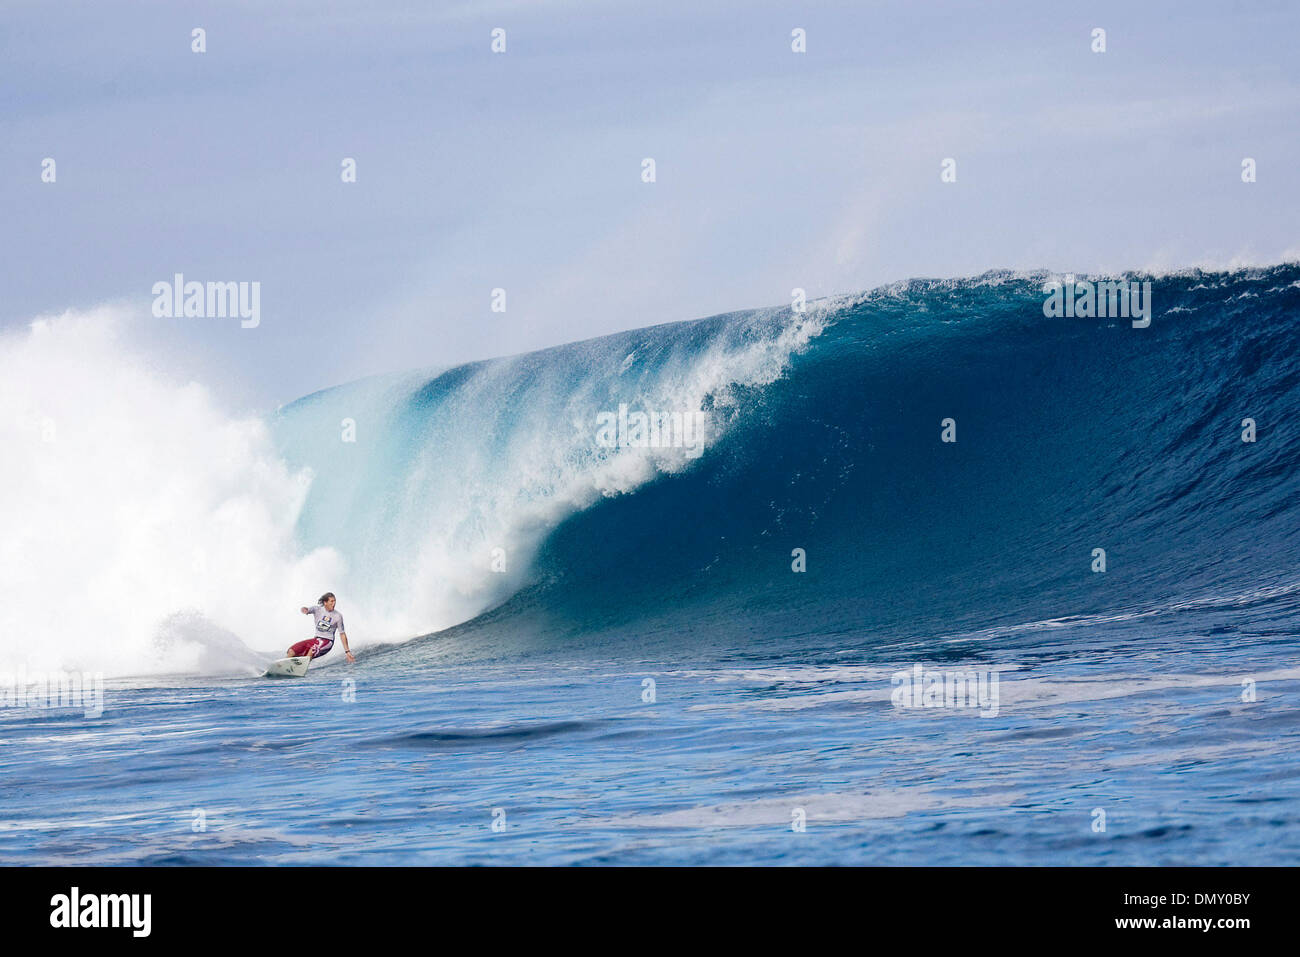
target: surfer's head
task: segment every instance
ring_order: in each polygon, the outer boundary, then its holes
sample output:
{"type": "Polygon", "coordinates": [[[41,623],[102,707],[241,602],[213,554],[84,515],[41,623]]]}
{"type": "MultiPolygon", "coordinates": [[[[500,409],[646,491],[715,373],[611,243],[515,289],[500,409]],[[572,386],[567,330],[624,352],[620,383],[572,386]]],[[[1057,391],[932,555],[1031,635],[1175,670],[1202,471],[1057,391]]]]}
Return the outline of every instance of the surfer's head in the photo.
{"type": "Polygon", "coordinates": [[[331,592],[326,592],[319,598],[318,603],[325,607],[326,611],[333,611],[336,603],[336,596],[331,592]]]}

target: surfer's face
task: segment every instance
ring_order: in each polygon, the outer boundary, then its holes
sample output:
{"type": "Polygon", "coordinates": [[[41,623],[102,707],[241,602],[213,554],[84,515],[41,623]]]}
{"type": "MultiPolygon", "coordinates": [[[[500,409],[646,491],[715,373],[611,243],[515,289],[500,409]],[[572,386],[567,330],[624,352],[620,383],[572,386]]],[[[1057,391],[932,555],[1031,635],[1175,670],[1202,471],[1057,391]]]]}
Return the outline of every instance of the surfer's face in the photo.
{"type": "Polygon", "coordinates": [[[335,609],[336,600],[333,596],[325,601],[324,607],[327,611],[331,612],[335,609]]]}

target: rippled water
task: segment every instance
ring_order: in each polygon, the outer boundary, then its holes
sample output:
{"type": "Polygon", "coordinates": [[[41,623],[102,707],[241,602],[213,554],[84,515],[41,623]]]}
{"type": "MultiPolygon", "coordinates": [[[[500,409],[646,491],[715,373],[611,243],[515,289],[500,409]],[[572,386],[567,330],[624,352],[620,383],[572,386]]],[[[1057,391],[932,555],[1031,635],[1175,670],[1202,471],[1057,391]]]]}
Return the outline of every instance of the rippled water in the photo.
{"type": "Polygon", "coordinates": [[[524,661],[436,666],[405,651],[372,654],[350,668],[336,661],[295,682],[251,678],[110,685],[100,718],[69,710],[0,709],[0,862],[67,864],[1288,864],[1300,857],[1300,664],[1296,636],[1278,628],[1213,626],[1189,634],[1182,614],[1106,622],[1052,622],[1007,633],[951,636],[944,641],[901,639],[869,651],[828,642],[817,652],[731,660],[573,660],[541,654],[524,661]],[[891,704],[892,674],[920,662],[931,668],[998,669],[999,705],[996,717],[961,708],[902,709],[891,704]],[[1256,700],[1243,702],[1243,679],[1253,680],[1256,700]],[[800,808],[807,830],[793,828],[800,808]]]}

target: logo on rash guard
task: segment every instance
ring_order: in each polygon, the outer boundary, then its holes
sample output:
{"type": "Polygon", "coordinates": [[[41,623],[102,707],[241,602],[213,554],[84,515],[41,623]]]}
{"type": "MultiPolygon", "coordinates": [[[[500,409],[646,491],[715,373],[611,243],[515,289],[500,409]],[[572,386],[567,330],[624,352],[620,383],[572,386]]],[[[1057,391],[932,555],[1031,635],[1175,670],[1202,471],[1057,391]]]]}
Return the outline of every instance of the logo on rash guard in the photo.
{"type": "Polygon", "coordinates": [[[329,616],[323,616],[317,624],[317,630],[320,632],[325,633],[331,630],[333,623],[333,619],[329,616]]]}

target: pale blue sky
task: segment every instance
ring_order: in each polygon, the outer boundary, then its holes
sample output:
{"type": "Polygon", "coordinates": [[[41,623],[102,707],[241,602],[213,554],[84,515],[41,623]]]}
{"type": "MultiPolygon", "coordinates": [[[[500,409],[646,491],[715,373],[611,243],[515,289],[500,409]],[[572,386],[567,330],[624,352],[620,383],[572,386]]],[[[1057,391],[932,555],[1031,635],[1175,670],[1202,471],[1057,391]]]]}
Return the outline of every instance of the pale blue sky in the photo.
{"type": "Polygon", "coordinates": [[[11,328],[39,313],[125,300],[141,307],[135,333],[240,406],[262,408],[368,374],[508,354],[623,329],[784,302],[796,285],[815,296],[854,291],[905,277],[965,275],[999,267],[1082,271],[1262,262],[1299,257],[1300,77],[1295,50],[1300,7],[1292,3],[631,3],[145,2],[43,3],[9,0],[0,7],[0,197],[3,268],[0,326],[11,328]],[[151,285],[180,271],[193,280],[260,280],[262,326],[244,331],[234,321],[148,317],[151,285]],[[492,287],[508,289],[507,314],[488,310],[492,287]],[[359,182],[340,183],[341,158],[356,157],[359,182]],[[939,182],[942,158],[958,159],[958,183],[939,182]],[[508,53],[489,52],[491,28],[507,29],[508,53]],[[791,28],[808,30],[808,53],[790,53],[791,28]],[[205,27],[209,52],[190,53],[190,30],[205,27]],[[657,159],[658,183],[640,183],[640,160],[657,159]],[[1108,53],[1090,52],[1091,28],[1107,29],[1108,53]],[[40,161],[57,159],[58,183],[40,183],[40,161]],[[1260,181],[1243,185],[1239,164],[1255,157],[1260,181]]]}

